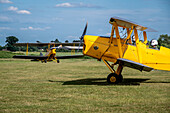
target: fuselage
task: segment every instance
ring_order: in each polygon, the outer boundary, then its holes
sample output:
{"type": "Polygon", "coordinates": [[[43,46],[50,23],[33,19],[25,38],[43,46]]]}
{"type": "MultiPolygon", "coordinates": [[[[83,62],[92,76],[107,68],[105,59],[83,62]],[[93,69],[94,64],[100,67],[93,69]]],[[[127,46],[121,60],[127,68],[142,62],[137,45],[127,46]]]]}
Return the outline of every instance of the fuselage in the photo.
{"type": "MultiPolygon", "coordinates": [[[[122,58],[134,61],[146,65],[155,69],[162,70],[169,70],[170,72],[170,49],[160,46],[160,50],[152,49],[150,48],[145,44],[140,41],[139,44],[139,48],[137,51],[136,45],[125,43],[123,39],[121,39],[122,54],[123,52],[122,58]]],[[[103,37],[99,36],[85,35],[84,38],[84,43],[83,54],[94,58],[99,59],[103,58],[111,62],[116,63],[117,59],[121,57],[118,50],[118,45],[115,37],[114,39],[113,37],[112,42],[110,45],[110,37],[103,37]]]]}

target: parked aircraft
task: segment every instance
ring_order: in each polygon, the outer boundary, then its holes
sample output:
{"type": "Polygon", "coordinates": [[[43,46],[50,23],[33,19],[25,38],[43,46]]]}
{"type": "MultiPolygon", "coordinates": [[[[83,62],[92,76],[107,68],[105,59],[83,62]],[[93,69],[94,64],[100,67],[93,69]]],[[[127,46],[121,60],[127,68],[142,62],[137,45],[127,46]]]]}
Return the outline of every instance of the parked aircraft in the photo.
{"type": "Polygon", "coordinates": [[[110,37],[101,36],[85,35],[86,33],[88,22],[86,25],[83,34],[80,39],[84,44],[83,47],[83,54],[97,59],[100,61],[101,59],[104,62],[111,72],[108,76],[107,78],[107,82],[113,84],[122,82],[123,78],[122,74],[123,67],[128,67],[142,71],[146,71],[148,72],[152,70],[165,70],[170,71],[170,49],[161,46],[159,50],[157,49],[150,48],[147,44],[147,37],[146,32],[148,28],[131,22],[126,20],[115,17],[111,18],[109,22],[112,26],[111,35],[110,37]],[[144,41],[143,42],[139,40],[138,31],[143,32],[143,37],[144,41]],[[120,37],[120,34],[123,32],[119,30],[121,29],[126,31],[125,35],[122,36],[124,37],[120,37]],[[113,69],[115,65],[119,65],[118,66],[117,70],[113,69]],[[132,43],[132,35],[134,39],[135,37],[134,43],[132,43]],[[115,38],[114,36],[115,33],[115,38]]]}
{"type": "MultiPolygon", "coordinates": [[[[82,57],[85,55],[74,55],[60,56],[56,56],[56,49],[78,49],[78,46],[77,48],[74,46],[61,46],[64,45],[81,45],[78,43],[17,43],[13,45],[16,46],[27,46],[27,51],[26,53],[27,55],[17,55],[13,56],[13,58],[28,59],[33,59],[30,61],[41,61],[43,64],[43,62],[47,63],[49,61],[54,61],[58,63],[59,63],[59,59],[63,59],[76,58],[82,57]],[[50,45],[53,45],[54,47],[51,47],[44,56],[42,55],[44,54],[40,53],[40,56],[32,56],[28,55],[28,45],[29,46],[37,46],[41,47],[43,46],[47,46],[48,44],[50,48],[50,45]],[[58,47],[55,47],[56,45],[58,47]]],[[[81,47],[80,48],[81,50],[81,47]]]]}

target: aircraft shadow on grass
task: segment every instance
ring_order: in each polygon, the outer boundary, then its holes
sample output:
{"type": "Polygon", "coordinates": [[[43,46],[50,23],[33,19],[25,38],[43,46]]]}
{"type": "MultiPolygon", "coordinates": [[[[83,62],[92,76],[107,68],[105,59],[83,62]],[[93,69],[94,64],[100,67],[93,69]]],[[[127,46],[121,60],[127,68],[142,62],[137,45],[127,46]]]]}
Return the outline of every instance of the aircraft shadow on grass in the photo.
{"type": "MultiPolygon", "coordinates": [[[[64,86],[65,85],[112,85],[112,84],[108,84],[106,78],[87,78],[85,79],[81,79],[69,81],[59,81],[47,80],[50,82],[62,82],[64,86]]],[[[141,85],[139,84],[144,82],[145,83],[149,83],[145,81],[149,80],[151,79],[136,78],[124,78],[123,82],[118,84],[113,84],[114,85],[141,85]]]]}

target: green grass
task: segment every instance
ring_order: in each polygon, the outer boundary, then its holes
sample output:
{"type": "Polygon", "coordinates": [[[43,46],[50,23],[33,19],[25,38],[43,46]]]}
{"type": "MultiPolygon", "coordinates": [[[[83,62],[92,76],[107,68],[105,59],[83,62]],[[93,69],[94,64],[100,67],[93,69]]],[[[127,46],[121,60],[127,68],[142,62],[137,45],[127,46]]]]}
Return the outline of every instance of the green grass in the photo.
{"type": "Polygon", "coordinates": [[[122,113],[126,112],[145,113],[170,113],[170,72],[160,71],[153,71],[149,73],[145,72],[141,72],[128,68],[124,68],[122,75],[124,75],[124,79],[123,83],[116,85],[110,85],[106,83],[106,76],[110,73],[108,69],[103,62],[98,62],[93,59],[69,59],[61,60],[59,64],[53,62],[45,63],[35,62],[31,62],[28,60],[4,59],[0,59],[0,112],[43,112],[58,112],[56,113],[65,112],[84,112],[88,113],[95,112],[110,112],[115,113],[117,112],[122,113]]]}
{"type": "Polygon", "coordinates": [[[15,55],[23,55],[23,53],[17,53],[6,51],[0,51],[0,58],[11,58],[15,55]]]}

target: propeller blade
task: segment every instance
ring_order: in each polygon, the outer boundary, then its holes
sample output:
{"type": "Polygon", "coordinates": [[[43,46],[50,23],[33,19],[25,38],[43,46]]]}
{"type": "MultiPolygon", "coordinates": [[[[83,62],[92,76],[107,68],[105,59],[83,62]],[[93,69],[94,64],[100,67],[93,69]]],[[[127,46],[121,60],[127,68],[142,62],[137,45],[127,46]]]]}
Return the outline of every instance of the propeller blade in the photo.
{"type": "MultiPolygon", "coordinates": [[[[84,38],[84,34],[85,35],[87,30],[88,22],[87,22],[82,35],[80,38],[80,40],[79,47],[79,49],[82,43],[84,38]]],[[[78,52],[79,50],[78,48],[78,52]]]]}
{"type": "Polygon", "coordinates": [[[87,26],[88,26],[88,22],[87,22],[82,35],[80,39],[81,41],[83,39],[85,34],[86,34],[87,26]]]}

